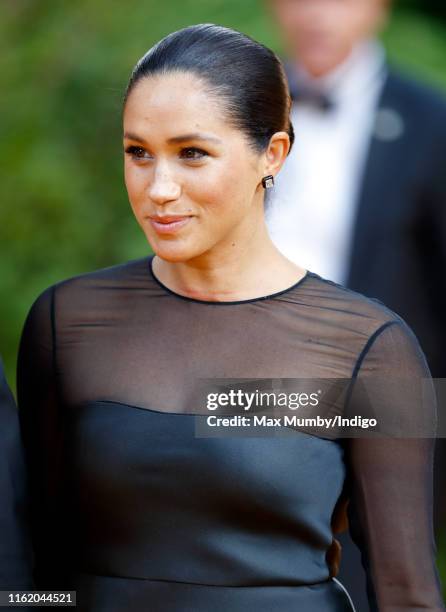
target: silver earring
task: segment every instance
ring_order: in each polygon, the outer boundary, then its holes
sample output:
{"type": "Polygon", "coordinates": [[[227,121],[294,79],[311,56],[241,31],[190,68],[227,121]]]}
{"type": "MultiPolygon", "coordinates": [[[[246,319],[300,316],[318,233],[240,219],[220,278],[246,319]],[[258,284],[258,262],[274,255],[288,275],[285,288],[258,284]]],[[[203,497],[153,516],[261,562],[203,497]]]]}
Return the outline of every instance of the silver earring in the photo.
{"type": "Polygon", "coordinates": [[[274,179],[273,175],[269,175],[262,178],[262,184],[264,188],[265,189],[269,189],[273,187],[274,185],[274,179]]]}

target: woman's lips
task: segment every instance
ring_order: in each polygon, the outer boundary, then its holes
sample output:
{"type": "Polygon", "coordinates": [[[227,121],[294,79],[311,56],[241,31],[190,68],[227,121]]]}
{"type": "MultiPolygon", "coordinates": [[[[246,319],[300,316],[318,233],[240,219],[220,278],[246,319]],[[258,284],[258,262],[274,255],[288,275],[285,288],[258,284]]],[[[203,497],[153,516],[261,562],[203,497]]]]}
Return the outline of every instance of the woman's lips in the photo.
{"type": "Polygon", "coordinates": [[[152,226],[158,234],[171,234],[176,232],[183,228],[190,220],[193,217],[189,216],[167,216],[165,217],[149,217],[149,220],[152,226]]]}

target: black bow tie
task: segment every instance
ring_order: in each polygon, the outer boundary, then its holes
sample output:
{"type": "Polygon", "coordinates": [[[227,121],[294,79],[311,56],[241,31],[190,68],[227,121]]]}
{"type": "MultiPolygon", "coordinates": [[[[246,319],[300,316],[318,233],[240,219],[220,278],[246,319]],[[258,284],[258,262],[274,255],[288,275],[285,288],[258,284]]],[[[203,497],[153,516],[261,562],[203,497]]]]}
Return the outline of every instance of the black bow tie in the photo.
{"type": "Polygon", "coordinates": [[[329,112],[335,108],[335,104],[328,94],[321,91],[303,86],[297,85],[290,90],[291,97],[293,102],[298,103],[305,104],[315,108],[323,112],[329,112]]]}

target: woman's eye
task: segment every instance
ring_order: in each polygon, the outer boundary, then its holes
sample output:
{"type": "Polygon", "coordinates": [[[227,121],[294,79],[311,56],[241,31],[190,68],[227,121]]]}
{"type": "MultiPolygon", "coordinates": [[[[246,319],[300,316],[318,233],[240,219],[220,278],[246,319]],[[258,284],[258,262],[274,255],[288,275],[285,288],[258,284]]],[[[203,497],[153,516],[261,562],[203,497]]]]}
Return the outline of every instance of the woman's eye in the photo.
{"type": "Polygon", "coordinates": [[[129,154],[133,157],[139,159],[143,159],[146,152],[142,147],[134,146],[130,146],[124,151],[129,154]]]}
{"type": "Polygon", "coordinates": [[[193,147],[189,147],[189,148],[182,149],[181,154],[182,158],[193,160],[197,160],[203,158],[203,157],[208,155],[204,150],[197,148],[193,147]]]}

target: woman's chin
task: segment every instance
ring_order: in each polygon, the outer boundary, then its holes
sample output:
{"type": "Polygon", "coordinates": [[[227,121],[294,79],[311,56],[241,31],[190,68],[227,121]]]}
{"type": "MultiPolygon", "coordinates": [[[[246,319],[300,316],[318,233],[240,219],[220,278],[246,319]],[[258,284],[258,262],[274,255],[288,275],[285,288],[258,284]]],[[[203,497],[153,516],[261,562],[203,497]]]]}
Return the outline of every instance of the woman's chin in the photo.
{"type": "Polygon", "coordinates": [[[201,254],[201,251],[186,244],[181,244],[180,241],[160,241],[149,241],[151,247],[155,255],[166,261],[173,263],[185,262],[201,254]]]}

